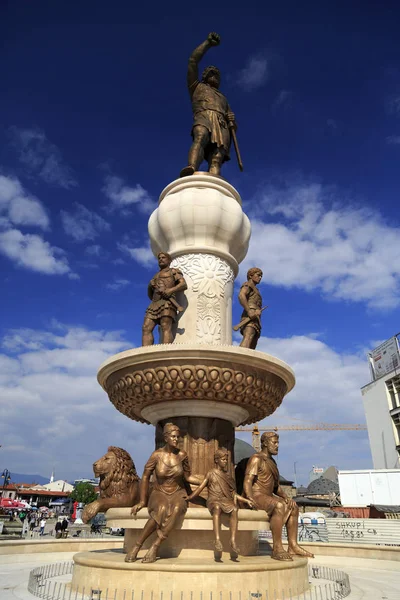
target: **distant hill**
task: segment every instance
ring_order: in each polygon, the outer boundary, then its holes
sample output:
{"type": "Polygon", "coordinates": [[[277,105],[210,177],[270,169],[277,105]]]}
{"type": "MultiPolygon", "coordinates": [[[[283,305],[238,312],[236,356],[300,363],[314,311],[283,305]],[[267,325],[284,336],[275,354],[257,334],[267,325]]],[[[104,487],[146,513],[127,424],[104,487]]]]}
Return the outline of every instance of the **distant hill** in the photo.
{"type": "Polygon", "coordinates": [[[49,482],[49,476],[47,478],[37,474],[20,474],[11,472],[11,483],[33,483],[41,485],[48,484],[49,482]]]}

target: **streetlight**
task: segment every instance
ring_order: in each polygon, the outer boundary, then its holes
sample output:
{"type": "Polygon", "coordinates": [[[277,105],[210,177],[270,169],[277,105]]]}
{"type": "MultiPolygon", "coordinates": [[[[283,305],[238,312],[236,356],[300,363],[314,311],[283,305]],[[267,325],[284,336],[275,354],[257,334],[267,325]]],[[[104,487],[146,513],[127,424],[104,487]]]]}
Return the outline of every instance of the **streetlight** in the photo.
{"type": "Polygon", "coordinates": [[[5,469],[2,474],[1,476],[4,480],[3,484],[3,488],[2,497],[5,497],[5,494],[4,496],[6,486],[7,486],[11,479],[11,474],[9,470],[7,469],[5,469]]]}

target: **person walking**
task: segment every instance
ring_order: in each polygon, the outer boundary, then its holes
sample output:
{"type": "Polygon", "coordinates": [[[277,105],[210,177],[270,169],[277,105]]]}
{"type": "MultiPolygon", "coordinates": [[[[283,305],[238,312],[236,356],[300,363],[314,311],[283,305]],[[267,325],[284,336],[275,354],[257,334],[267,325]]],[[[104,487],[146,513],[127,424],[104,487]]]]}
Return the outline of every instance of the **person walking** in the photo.
{"type": "Polygon", "coordinates": [[[64,518],[61,524],[61,529],[62,537],[67,537],[68,520],[64,517],[64,518]]]}
{"type": "Polygon", "coordinates": [[[31,535],[31,537],[33,537],[33,533],[35,526],[36,522],[36,518],[34,514],[35,513],[31,513],[29,520],[29,528],[31,535]]]}
{"type": "Polygon", "coordinates": [[[43,517],[40,522],[40,536],[43,536],[46,524],[46,521],[43,517]]]}
{"type": "Polygon", "coordinates": [[[56,537],[57,539],[61,538],[62,534],[62,522],[58,520],[55,526],[56,537]]]}

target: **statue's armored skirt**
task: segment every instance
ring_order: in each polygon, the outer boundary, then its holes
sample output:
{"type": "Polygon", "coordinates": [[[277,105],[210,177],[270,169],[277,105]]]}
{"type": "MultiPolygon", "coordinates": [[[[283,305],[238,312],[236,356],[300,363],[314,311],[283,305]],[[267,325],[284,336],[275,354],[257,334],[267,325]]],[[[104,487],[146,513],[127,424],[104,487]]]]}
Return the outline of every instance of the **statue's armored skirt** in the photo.
{"type": "Polygon", "coordinates": [[[165,453],[161,450],[156,450],[150,457],[145,466],[145,470],[148,470],[154,474],[154,480],[148,503],[148,511],[151,517],[157,524],[162,533],[168,534],[178,519],[184,516],[187,510],[187,493],[183,477],[184,473],[190,474],[190,468],[188,458],[186,453],[181,451],[176,455],[168,455],[169,460],[174,459],[174,464],[170,465],[165,462],[165,453]]]}

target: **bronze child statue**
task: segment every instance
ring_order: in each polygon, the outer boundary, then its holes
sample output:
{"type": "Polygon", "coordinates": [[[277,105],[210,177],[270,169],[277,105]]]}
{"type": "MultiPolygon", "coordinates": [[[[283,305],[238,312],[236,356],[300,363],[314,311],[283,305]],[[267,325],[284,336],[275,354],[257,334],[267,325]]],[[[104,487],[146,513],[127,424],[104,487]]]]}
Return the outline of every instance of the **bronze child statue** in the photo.
{"type": "Polygon", "coordinates": [[[298,520],[299,510],[297,504],[285,494],[279,484],[279,471],[273,456],[278,454],[279,444],[279,435],[275,432],[265,432],[261,437],[261,451],[251,456],[247,464],[244,482],[244,493],[247,498],[253,501],[257,508],[266,511],[270,518],[270,527],[273,539],[273,547],[272,558],[278,560],[291,561],[293,556],[313,557],[313,555],[297,544],[298,533],[298,520]],[[288,540],[288,552],[284,549],[282,541],[282,527],[286,525],[288,540]]]}
{"type": "Polygon", "coordinates": [[[170,268],[171,256],[165,252],[159,252],[158,257],[159,271],[148,284],[148,295],[151,301],[146,311],[142,331],[142,345],[146,346],[154,344],[154,340],[153,331],[156,325],[160,325],[160,344],[173,343],[173,324],[176,318],[177,313],[183,310],[177,302],[175,298],[176,292],[187,290],[187,284],[182,274],[178,269],[170,268]]]}
{"type": "MultiPolygon", "coordinates": [[[[194,50],[190,56],[187,74],[187,83],[192,103],[193,117],[192,135],[193,141],[189,152],[188,165],[180,173],[181,177],[191,175],[198,170],[203,160],[207,160],[210,174],[219,175],[223,162],[230,160],[230,151],[231,137],[233,137],[238,151],[235,133],[237,127],[235,118],[224,95],[219,91],[220,79],[220,70],[214,66],[209,66],[203,71],[201,80],[199,81],[198,64],[208,50],[212,47],[219,45],[221,36],[213,32],[208,35],[207,39],[194,50]]],[[[238,154],[239,165],[242,171],[240,155],[238,154]]]]}
{"type": "Polygon", "coordinates": [[[255,504],[252,500],[244,498],[236,493],[236,487],[234,478],[228,472],[228,451],[224,449],[218,449],[215,454],[214,458],[216,467],[208,472],[199,487],[189,496],[188,501],[191,501],[201,493],[206,486],[208,490],[207,506],[213,518],[213,527],[215,539],[214,546],[216,551],[222,552],[223,548],[220,538],[221,520],[221,513],[230,514],[230,546],[234,553],[240,554],[240,549],[236,543],[236,534],[238,526],[238,510],[237,501],[240,500],[246,504],[251,508],[256,508],[255,504]]]}

